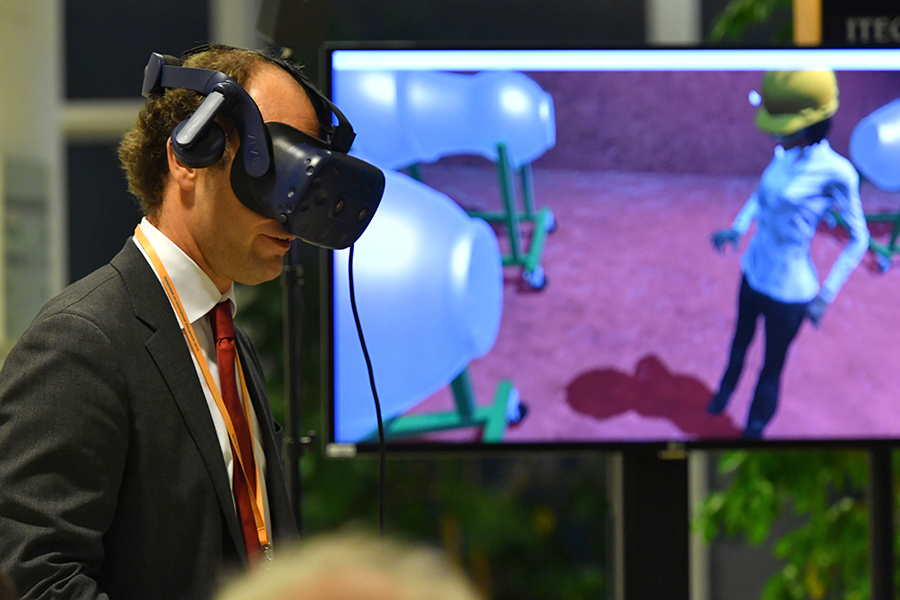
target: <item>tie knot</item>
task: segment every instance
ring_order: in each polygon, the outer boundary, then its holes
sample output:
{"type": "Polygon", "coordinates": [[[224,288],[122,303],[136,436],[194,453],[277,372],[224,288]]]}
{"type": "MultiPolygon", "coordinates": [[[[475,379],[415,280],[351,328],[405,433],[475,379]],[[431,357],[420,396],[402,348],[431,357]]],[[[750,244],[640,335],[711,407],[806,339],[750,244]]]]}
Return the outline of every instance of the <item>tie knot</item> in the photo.
{"type": "Polygon", "coordinates": [[[216,305],[209,314],[213,337],[216,342],[223,340],[234,340],[234,330],[230,302],[226,301],[216,305]]]}

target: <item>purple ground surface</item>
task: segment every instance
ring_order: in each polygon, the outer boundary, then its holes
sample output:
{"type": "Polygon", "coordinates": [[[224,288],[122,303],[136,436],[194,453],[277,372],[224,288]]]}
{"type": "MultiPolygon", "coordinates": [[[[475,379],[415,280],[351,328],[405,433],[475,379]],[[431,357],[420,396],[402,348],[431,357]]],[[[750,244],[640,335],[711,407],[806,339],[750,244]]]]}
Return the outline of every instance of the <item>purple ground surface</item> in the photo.
{"type": "MultiPolygon", "coordinates": [[[[730,439],[739,435],[745,420],[762,355],[761,330],[752,344],[739,386],[723,416],[711,417],[704,410],[727,361],[740,278],[739,253],[716,254],[708,242],[709,233],[729,224],[754,187],[757,177],[585,171],[540,168],[534,171],[537,204],[551,207],[559,227],[548,239],[543,264],[550,284],[538,293],[522,287],[517,268],[507,268],[501,329],[493,350],[470,366],[479,405],[489,403],[499,380],[511,379],[530,409],[525,420],[507,431],[507,442],[595,442],[730,439]]],[[[900,351],[900,268],[879,272],[870,253],[850,278],[816,330],[806,322],[794,343],[783,375],[780,406],[766,433],[767,438],[810,440],[900,436],[900,383],[896,369],[900,351]]],[[[498,208],[496,175],[491,167],[437,164],[424,168],[424,181],[468,208],[498,208]]],[[[822,229],[813,242],[812,254],[822,279],[845,241],[840,230],[822,229]]],[[[868,212],[900,209],[900,197],[863,186],[863,208],[868,212]]],[[[452,408],[452,398],[446,389],[420,403],[411,412],[427,412],[452,408]]],[[[474,441],[480,432],[462,430],[430,435],[439,441],[474,441]]],[[[872,226],[873,232],[883,240],[883,230],[872,226]]]]}

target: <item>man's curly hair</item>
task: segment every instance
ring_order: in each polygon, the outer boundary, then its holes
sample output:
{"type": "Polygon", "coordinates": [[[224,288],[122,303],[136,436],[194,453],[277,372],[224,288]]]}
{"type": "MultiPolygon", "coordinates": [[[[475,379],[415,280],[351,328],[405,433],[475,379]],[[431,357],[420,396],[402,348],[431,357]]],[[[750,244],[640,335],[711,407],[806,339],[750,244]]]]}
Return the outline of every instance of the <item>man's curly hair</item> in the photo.
{"type": "MultiPolygon", "coordinates": [[[[168,173],[167,142],[174,128],[180,123],[190,118],[202,102],[203,96],[197,92],[181,89],[168,89],[161,96],[149,98],[139,113],[134,126],[123,138],[119,146],[118,154],[127,178],[130,190],[140,201],[142,212],[152,218],[157,215],[162,203],[163,184],[168,173]]],[[[184,62],[184,67],[203,68],[223,72],[242,86],[246,85],[250,77],[264,64],[274,64],[259,53],[249,50],[214,46],[188,56],[184,62]]],[[[231,154],[230,149],[214,168],[226,165],[231,154]]]]}

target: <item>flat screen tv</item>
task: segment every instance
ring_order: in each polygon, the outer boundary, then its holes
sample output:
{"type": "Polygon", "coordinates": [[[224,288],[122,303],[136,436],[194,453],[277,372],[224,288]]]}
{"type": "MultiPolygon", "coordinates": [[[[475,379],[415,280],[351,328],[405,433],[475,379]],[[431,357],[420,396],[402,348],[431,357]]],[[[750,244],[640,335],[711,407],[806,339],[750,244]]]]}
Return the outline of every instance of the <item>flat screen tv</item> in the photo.
{"type": "MultiPolygon", "coordinates": [[[[352,152],[384,169],[389,184],[372,226],[355,245],[353,269],[356,300],[390,449],[423,451],[549,448],[619,448],[634,444],[701,448],[830,443],[852,444],[900,440],[900,272],[891,266],[900,215],[900,107],[900,49],[567,49],[332,44],[324,54],[328,91],[359,133],[352,152]],[[840,103],[826,138],[833,150],[853,163],[846,173],[859,173],[859,203],[871,241],[816,325],[805,317],[787,349],[783,367],[756,389],[766,357],[766,319],[774,341],[784,327],[780,317],[759,318],[738,380],[724,407],[710,409],[730,359],[743,277],[742,259],[764,219],[788,220],[787,234],[810,237],[808,260],[801,239],[787,250],[822,282],[852,239],[853,193],[817,199],[832,208],[823,214],[767,196],[737,246],[715,251],[712,233],[729,228],[754,194],[769,163],[796,153],[789,170],[810,156],[756,127],[765,71],[834,71],[840,103]],[[772,416],[752,440],[747,429],[755,396],[772,416]]],[[[376,410],[348,296],[348,250],[329,256],[327,277],[328,453],[336,456],[377,449],[376,410]]],[[[822,105],[821,89],[792,102],[822,105]]],[[[770,297],[749,286],[763,304],[770,297]]]]}

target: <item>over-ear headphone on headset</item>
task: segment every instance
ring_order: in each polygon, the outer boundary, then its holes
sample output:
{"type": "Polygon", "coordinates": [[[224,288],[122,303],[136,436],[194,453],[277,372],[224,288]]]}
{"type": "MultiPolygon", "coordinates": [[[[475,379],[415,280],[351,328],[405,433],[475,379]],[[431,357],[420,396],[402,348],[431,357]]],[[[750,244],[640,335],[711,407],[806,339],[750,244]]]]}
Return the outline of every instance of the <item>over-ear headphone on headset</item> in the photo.
{"type": "Polygon", "coordinates": [[[183,59],[152,53],[144,74],[142,94],[147,98],[162,95],[166,89],[189,89],[206,96],[200,106],[188,120],[177,125],[169,138],[173,152],[181,163],[194,168],[210,167],[222,158],[226,145],[225,132],[215,119],[220,113],[230,117],[235,124],[241,144],[231,168],[231,184],[237,198],[252,211],[279,221],[286,231],[311,244],[332,249],[346,248],[358,239],[370,222],[383,194],[385,182],[383,173],[372,165],[347,154],[355,136],[351,125],[340,111],[291,63],[268,53],[259,55],[290,73],[306,92],[316,112],[323,139],[316,138],[286,124],[274,122],[265,123],[255,102],[236,81],[224,73],[208,69],[182,67],[183,59]]]}

